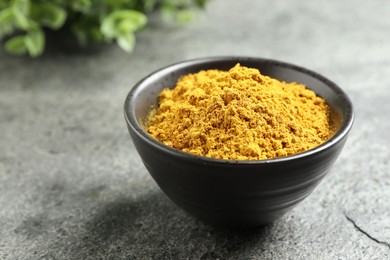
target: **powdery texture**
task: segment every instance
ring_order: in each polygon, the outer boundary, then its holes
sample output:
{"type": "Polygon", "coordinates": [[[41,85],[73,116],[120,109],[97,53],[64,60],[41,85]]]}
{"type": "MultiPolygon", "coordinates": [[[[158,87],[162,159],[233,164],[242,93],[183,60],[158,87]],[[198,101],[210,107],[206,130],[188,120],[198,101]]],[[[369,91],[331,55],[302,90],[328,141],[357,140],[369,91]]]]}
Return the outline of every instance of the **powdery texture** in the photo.
{"type": "Polygon", "coordinates": [[[329,122],[329,109],[325,101],[302,84],[281,82],[275,79],[260,74],[259,70],[242,66],[238,64],[228,71],[210,70],[184,76],[178,80],[177,85],[174,89],[164,89],[159,96],[159,108],[150,113],[147,124],[149,134],[164,144],[189,153],[215,158],[237,160],[259,160],[286,156],[302,152],[315,147],[327,140],[331,134],[329,122]]]}

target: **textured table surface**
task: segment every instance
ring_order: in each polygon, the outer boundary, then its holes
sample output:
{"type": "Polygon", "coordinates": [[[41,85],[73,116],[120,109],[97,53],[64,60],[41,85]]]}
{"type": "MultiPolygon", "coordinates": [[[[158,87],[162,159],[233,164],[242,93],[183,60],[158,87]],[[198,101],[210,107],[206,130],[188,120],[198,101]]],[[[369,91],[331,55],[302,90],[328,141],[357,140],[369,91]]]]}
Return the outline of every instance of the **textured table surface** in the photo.
{"type": "Polygon", "coordinates": [[[214,0],[208,5],[205,13],[192,23],[179,27],[164,25],[156,21],[138,35],[135,52],[128,56],[114,45],[85,52],[65,50],[53,45],[40,59],[16,58],[0,53],[0,259],[99,259],[103,258],[156,259],[390,259],[390,37],[389,1],[270,1],[266,0],[252,1],[214,0]],[[160,67],[185,59],[217,55],[240,55],[264,57],[286,61],[315,70],[336,82],[348,93],[355,106],[356,120],[345,148],[335,165],[313,194],[289,213],[274,223],[254,230],[240,231],[225,230],[208,226],[192,218],[172,204],[160,190],[147,172],[138,156],[128,135],[123,115],[123,103],[126,95],[136,81],[160,67]]]}

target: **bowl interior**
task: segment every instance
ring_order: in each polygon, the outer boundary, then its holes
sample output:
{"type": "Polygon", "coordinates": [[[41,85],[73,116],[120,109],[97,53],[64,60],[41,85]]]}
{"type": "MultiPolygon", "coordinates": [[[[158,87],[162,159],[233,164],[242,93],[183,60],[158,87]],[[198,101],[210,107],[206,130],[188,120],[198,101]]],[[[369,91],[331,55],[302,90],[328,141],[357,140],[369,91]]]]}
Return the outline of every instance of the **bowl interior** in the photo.
{"type": "Polygon", "coordinates": [[[320,75],[309,70],[293,65],[276,61],[257,58],[249,58],[223,57],[221,58],[212,58],[193,60],[183,62],[166,67],[151,74],[137,84],[130,93],[126,101],[125,109],[126,117],[136,125],[137,130],[148,136],[143,127],[146,117],[151,109],[158,107],[158,94],[165,88],[171,88],[175,87],[177,80],[182,76],[189,73],[195,73],[201,70],[214,69],[227,70],[239,63],[244,66],[255,68],[259,69],[262,74],[275,78],[282,81],[302,83],[312,90],[318,95],[324,98],[331,108],[331,113],[330,117],[334,130],[335,135],[341,132],[347,132],[352,124],[353,115],[353,111],[351,103],[346,95],[337,85],[320,75]]]}

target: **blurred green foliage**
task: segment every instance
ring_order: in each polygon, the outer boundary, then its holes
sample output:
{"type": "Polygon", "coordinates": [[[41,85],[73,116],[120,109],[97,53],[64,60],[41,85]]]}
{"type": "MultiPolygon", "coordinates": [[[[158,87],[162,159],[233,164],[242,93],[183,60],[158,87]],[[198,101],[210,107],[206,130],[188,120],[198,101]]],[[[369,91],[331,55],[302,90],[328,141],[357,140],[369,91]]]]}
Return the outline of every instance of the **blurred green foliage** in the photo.
{"type": "Polygon", "coordinates": [[[131,52],[135,44],[135,32],[145,27],[148,21],[147,14],[157,10],[161,13],[163,19],[179,22],[192,20],[194,8],[204,8],[208,0],[0,0],[0,40],[5,40],[4,47],[7,52],[16,55],[23,55],[27,54],[33,57],[41,55],[45,47],[45,29],[58,30],[68,25],[81,46],[85,46],[91,42],[109,42],[116,41],[119,46],[127,52],[131,52]]]}

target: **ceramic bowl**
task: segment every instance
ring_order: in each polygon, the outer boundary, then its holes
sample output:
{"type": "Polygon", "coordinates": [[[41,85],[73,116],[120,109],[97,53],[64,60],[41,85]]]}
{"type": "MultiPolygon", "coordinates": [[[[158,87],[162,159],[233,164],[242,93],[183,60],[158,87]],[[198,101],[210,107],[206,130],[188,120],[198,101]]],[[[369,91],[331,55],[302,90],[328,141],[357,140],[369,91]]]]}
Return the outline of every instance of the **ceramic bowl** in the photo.
{"type": "Polygon", "coordinates": [[[130,135],[137,150],[146,168],[162,190],[174,203],[187,212],[197,218],[213,225],[229,227],[251,227],[263,225],[273,221],[290,210],[309,195],[318,185],[335,161],[342,150],[353,122],[354,115],[352,103],[341,88],[321,75],[307,69],[283,62],[259,58],[241,57],[214,57],[186,61],[171,65],[156,71],[144,78],[132,88],[125,101],[125,117],[130,135]],[[165,87],[173,88],[178,78],[183,75],[209,69],[227,70],[237,63],[249,67],[258,68],[262,74],[281,80],[289,82],[293,81],[304,84],[326,100],[331,108],[331,117],[337,126],[337,130],[331,138],[321,145],[305,152],[281,158],[262,160],[243,161],[216,159],[186,153],[167,146],[152,138],[143,127],[144,120],[151,108],[157,106],[158,95],[165,87]]]}

